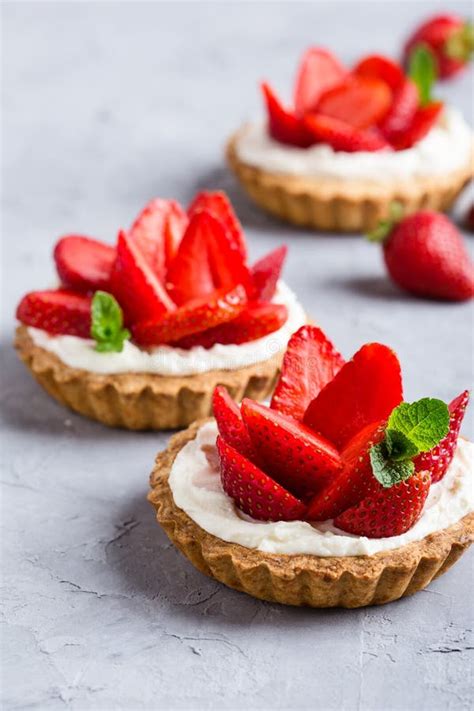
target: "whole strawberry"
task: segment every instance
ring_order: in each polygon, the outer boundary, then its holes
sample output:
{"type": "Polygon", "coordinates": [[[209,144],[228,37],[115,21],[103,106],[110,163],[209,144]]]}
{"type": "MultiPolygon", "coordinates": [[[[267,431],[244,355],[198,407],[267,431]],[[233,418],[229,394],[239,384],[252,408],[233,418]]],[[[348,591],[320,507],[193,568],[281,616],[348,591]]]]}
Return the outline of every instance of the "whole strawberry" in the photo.
{"type": "Polygon", "coordinates": [[[369,236],[370,240],[383,242],[384,258],[389,273],[393,281],[404,290],[422,297],[454,301],[470,300],[474,295],[474,269],[461,234],[455,226],[445,215],[432,211],[421,211],[398,220],[385,220],[369,236]]]}
{"type": "Polygon", "coordinates": [[[444,14],[432,17],[418,28],[409,38],[404,48],[404,62],[407,63],[410,55],[414,48],[420,45],[424,45],[430,49],[436,62],[438,76],[442,79],[447,79],[461,71],[471,59],[474,49],[474,33],[472,24],[454,14],[444,14]]]}

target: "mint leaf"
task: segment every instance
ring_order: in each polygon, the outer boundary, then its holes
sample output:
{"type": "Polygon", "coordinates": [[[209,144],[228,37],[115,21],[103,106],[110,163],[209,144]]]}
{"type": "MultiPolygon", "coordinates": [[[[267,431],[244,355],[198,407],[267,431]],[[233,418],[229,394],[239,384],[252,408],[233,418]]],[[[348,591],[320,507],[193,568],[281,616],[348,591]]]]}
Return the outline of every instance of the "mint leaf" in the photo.
{"type": "Polygon", "coordinates": [[[400,461],[405,460],[417,455],[419,451],[418,447],[404,434],[398,430],[387,429],[385,435],[385,443],[388,456],[391,460],[400,461]]]}
{"type": "Polygon", "coordinates": [[[112,295],[103,291],[96,291],[92,300],[91,311],[91,337],[96,340],[96,350],[99,352],[122,352],[124,341],[130,338],[130,332],[123,328],[123,315],[121,307],[112,295]]]}
{"type": "Polygon", "coordinates": [[[402,403],[392,411],[388,421],[387,429],[397,431],[406,437],[421,452],[430,450],[446,436],[449,430],[449,411],[447,405],[440,400],[432,398],[424,398],[414,403],[402,403]]]}
{"type": "Polygon", "coordinates": [[[401,482],[409,478],[414,473],[414,465],[411,460],[399,461],[395,461],[389,458],[387,448],[385,442],[381,442],[370,449],[370,459],[373,473],[375,477],[384,488],[388,488],[401,482]]]}
{"type": "Polygon", "coordinates": [[[421,44],[416,46],[410,54],[409,63],[409,76],[416,84],[419,92],[420,102],[422,106],[429,104],[432,99],[432,89],[437,77],[435,61],[432,53],[426,45],[421,44]]]}

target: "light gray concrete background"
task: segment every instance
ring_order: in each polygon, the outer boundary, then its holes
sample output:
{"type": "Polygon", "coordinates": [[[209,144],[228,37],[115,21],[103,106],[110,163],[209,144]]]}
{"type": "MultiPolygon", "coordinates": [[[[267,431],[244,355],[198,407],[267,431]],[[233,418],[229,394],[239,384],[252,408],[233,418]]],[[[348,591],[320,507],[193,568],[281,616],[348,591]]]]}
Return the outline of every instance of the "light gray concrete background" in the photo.
{"type": "MultiPolygon", "coordinates": [[[[159,194],[188,201],[198,188],[227,188],[246,229],[253,257],[284,241],[291,247],[285,276],[315,318],[348,356],[365,341],[376,339],[394,346],[404,366],[407,399],[431,394],[448,399],[472,383],[471,307],[416,301],[401,294],[386,280],[379,250],[359,237],[332,237],[293,230],[264,216],[247,201],[226,171],[221,157],[225,137],[244,120],[261,112],[256,82],[264,77],[286,92],[300,51],[312,42],[332,46],[348,61],[372,49],[396,53],[407,30],[423,16],[450,3],[379,2],[273,3],[32,3],[3,4],[3,297],[1,331],[3,627],[2,695],[4,709],[249,709],[440,710],[472,708],[472,557],[466,555],[454,569],[417,596],[384,607],[351,611],[290,609],[260,602],[229,590],[196,572],[169,544],[144,497],[155,453],[166,445],[167,435],[115,432],[74,415],[56,405],[38,388],[17,360],[11,347],[15,304],[25,291],[48,286],[54,279],[50,249],[59,235],[76,230],[112,241],[119,227],[128,225],[146,200],[159,194]]],[[[472,73],[439,90],[472,117],[472,73]]],[[[450,5],[468,15],[469,2],[450,5]]]]}

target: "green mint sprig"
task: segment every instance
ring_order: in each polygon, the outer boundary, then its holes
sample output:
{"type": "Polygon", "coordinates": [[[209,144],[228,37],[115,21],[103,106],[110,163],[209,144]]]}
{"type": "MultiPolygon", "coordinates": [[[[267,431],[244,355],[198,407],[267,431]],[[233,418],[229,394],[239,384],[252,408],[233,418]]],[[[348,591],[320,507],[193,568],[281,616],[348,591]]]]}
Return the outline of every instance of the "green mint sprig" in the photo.
{"type": "Polygon", "coordinates": [[[96,342],[95,350],[99,352],[121,352],[123,349],[124,341],[130,338],[130,333],[127,329],[123,328],[123,315],[121,307],[112,295],[103,291],[96,291],[92,300],[91,311],[91,336],[96,342]]]}
{"type": "Polygon", "coordinates": [[[432,90],[437,78],[437,71],[434,57],[432,52],[426,45],[418,44],[412,51],[409,58],[409,76],[417,86],[421,105],[424,106],[428,104],[432,101],[432,90]]]}
{"type": "Polygon", "coordinates": [[[448,407],[445,403],[440,400],[432,398],[425,398],[413,403],[402,403],[392,411],[388,421],[384,440],[370,448],[370,458],[373,474],[383,487],[388,488],[409,478],[414,473],[414,464],[412,459],[420,453],[428,451],[438,444],[448,433],[450,417],[448,407]]]}

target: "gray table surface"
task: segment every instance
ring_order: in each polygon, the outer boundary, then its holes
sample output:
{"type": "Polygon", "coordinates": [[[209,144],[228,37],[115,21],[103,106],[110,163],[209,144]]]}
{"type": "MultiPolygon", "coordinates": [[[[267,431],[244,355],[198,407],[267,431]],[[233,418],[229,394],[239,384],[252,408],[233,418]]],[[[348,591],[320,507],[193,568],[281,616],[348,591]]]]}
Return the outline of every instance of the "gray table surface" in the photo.
{"type": "MultiPolygon", "coordinates": [[[[2,440],[3,702],[5,709],[397,709],[468,709],[472,702],[472,558],[467,554],[453,570],[415,597],[382,607],[354,611],[291,609],[261,602],[228,589],[196,572],[176,551],[156,524],[144,496],[155,453],[166,445],[167,435],[112,431],[60,408],[41,391],[16,359],[11,345],[16,302],[25,291],[54,282],[51,249],[60,234],[77,230],[113,241],[118,227],[127,226],[146,200],[159,194],[188,201],[197,189],[223,187],[229,191],[244,224],[254,258],[284,241],[291,247],[285,277],[315,318],[348,356],[368,340],[379,340],[395,347],[404,367],[407,398],[434,394],[447,400],[472,383],[472,307],[416,301],[401,294],[386,280],[379,250],[358,237],[332,237],[293,230],[264,216],[246,200],[223,165],[222,149],[226,136],[244,120],[260,113],[257,80],[268,76],[282,92],[287,89],[299,52],[307,45],[320,42],[336,48],[348,61],[373,48],[394,53],[414,20],[450,3],[344,3],[233,4],[43,3],[3,5],[3,305],[1,317],[2,440]]],[[[441,94],[472,113],[472,73],[441,89],[441,94]]],[[[464,432],[472,435],[472,407],[464,432]]],[[[468,15],[469,3],[451,5],[468,15]]]]}

